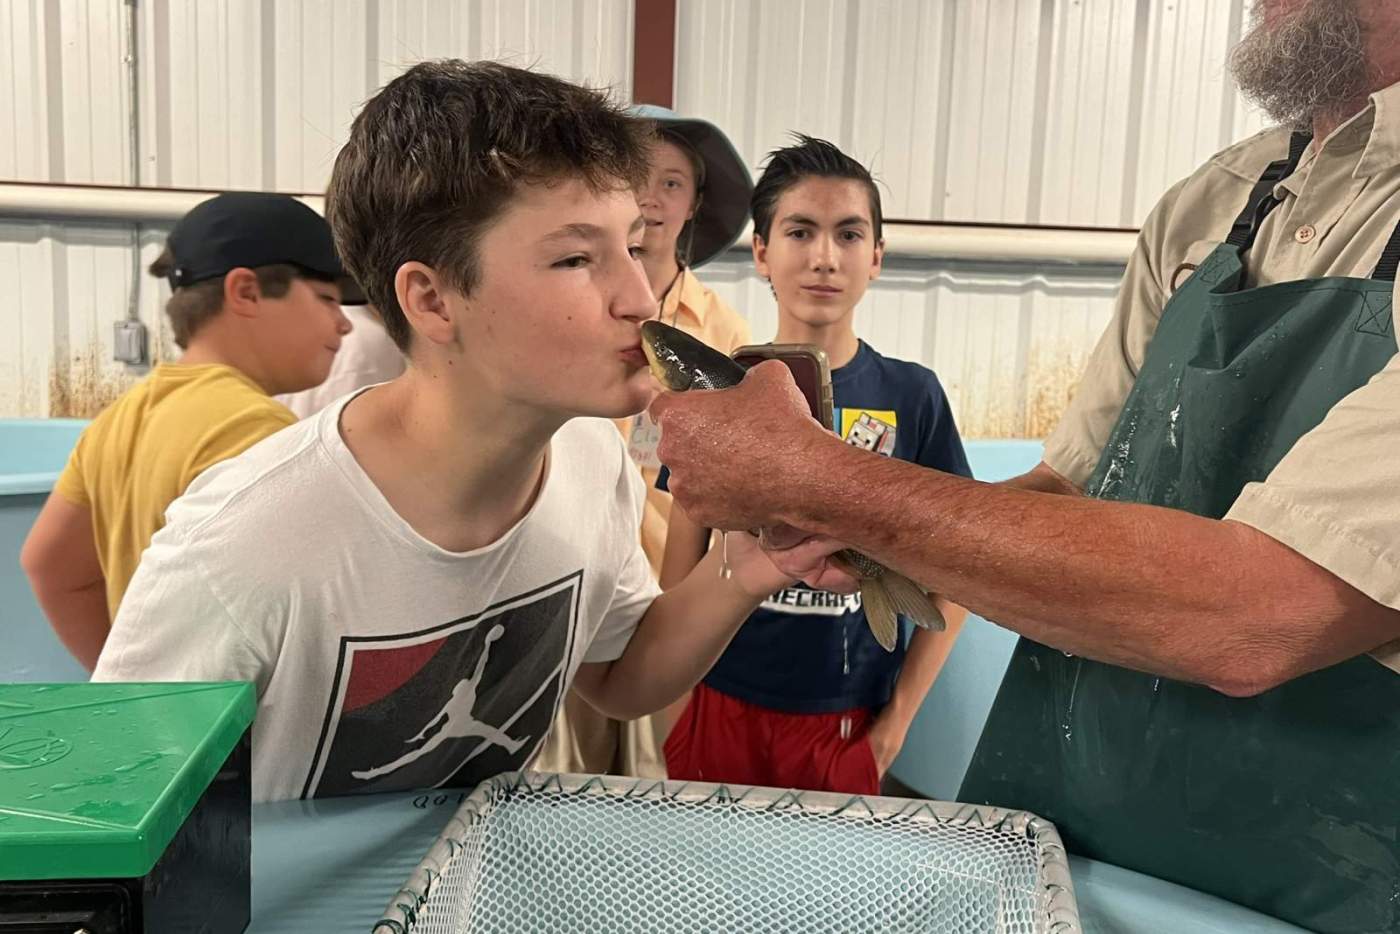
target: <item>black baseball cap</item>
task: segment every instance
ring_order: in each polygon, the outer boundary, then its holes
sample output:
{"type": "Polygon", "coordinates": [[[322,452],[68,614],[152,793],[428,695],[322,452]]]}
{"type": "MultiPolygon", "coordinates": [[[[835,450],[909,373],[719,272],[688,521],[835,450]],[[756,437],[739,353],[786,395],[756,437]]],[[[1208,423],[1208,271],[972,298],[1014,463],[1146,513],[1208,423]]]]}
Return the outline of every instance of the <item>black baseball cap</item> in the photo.
{"type": "Polygon", "coordinates": [[[314,209],[287,195],[262,192],[225,192],[197,205],[178,221],[168,237],[167,246],[174,263],[169,279],[172,288],[180,288],[225,275],[233,269],[285,264],[298,267],[312,277],[335,281],[341,289],[341,305],[365,305],[365,293],[346,271],[337,255],[329,225],[314,209]]]}

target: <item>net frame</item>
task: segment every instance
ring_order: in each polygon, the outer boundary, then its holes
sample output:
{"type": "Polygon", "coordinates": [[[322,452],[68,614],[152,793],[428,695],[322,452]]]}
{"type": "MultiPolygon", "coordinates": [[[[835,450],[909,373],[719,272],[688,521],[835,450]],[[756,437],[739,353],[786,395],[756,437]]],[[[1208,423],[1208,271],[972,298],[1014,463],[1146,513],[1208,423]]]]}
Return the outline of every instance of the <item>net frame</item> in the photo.
{"type": "Polygon", "coordinates": [[[1038,913],[1033,922],[1036,934],[1083,934],[1065,850],[1054,824],[1029,812],[941,801],[788,790],[739,785],[558,773],[508,772],[484,781],[469,793],[402,888],[392,898],[372,934],[413,934],[422,930],[420,922],[431,919],[437,905],[457,906],[458,913],[471,914],[471,882],[477,878],[489,840],[488,825],[499,806],[514,794],[554,794],[562,796],[602,796],[691,807],[720,807],[761,812],[793,812],[818,818],[846,818],[870,822],[893,821],[940,827],[974,828],[1033,845],[1037,859],[1038,913]]]}

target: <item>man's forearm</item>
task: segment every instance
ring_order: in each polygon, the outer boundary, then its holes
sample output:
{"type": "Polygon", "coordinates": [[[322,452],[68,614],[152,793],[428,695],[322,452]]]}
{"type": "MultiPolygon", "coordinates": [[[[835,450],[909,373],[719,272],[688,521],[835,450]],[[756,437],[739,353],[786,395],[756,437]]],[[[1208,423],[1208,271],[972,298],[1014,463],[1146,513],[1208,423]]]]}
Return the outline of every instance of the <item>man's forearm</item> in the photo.
{"type": "Polygon", "coordinates": [[[1046,463],[1042,462],[1026,473],[998,483],[999,486],[1027,491],[1076,496],[1082,495],[1082,491],[1069,480],[1058,473],[1046,463]]]}
{"type": "Polygon", "coordinates": [[[791,490],[779,506],[782,521],[847,542],[963,606],[1031,638],[1066,651],[1172,677],[1204,683],[1228,693],[1252,693],[1302,672],[1351,657],[1394,637],[1395,617],[1301,556],[1252,528],[1168,509],[1033,492],[977,482],[831,444],[803,484],[791,490]],[[854,489],[866,491],[860,498],[839,494],[854,489]]]}
{"type": "Polygon", "coordinates": [[[678,699],[708,672],[760,600],[745,593],[735,581],[721,578],[721,549],[712,549],[683,581],[657,598],[649,608],[623,655],[612,663],[595,704],[617,719],[630,719],[656,712],[678,699]]]}

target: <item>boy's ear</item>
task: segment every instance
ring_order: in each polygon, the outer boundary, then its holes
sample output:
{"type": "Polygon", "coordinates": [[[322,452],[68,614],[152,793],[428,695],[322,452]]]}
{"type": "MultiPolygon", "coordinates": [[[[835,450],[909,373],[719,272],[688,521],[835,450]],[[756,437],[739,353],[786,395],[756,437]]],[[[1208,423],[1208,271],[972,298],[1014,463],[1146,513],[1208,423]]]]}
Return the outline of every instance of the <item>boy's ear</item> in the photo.
{"type": "Polygon", "coordinates": [[[256,317],[261,309],[261,292],[256,273],[250,268],[238,267],[226,273],[223,282],[223,309],[235,315],[247,318],[256,317]]]}
{"type": "Polygon", "coordinates": [[[759,274],[766,279],[770,277],[770,272],[766,258],[767,246],[765,241],[758,233],[754,233],[752,240],[752,250],[756,269],[759,274]]]}
{"type": "Polygon", "coordinates": [[[457,340],[457,327],[448,298],[454,292],[436,270],[420,262],[412,261],[399,266],[394,279],[396,296],[404,315],[413,331],[432,343],[442,345],[451,344],[457,340]]]}
{"type": "Polygon", "coordinates": [[[869,277],[871,282],[878,278],[882,271],[885,251],[885,241],[881,238],[876,244],[874,251],[872,265],[869,277]]]}

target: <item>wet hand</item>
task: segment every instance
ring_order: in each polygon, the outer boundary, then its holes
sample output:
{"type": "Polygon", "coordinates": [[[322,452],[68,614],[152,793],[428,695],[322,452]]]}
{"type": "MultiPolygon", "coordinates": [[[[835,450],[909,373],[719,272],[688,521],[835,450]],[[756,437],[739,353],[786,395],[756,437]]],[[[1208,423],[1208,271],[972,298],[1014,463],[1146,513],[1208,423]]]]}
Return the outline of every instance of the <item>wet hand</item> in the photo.
{"type": "Polygon", "coordinates": [[[819,447],[840,442],[811,417],[805,400],[786,367],[778,361],[767,361],[751,369],[739,386],[728,390],[661,394],[650,408],[651,416],[663,429],[657,454],[670,471],[669,488],[676,501],[696,523],[713,528],[735,530],[759,528],[777,523],[782,502],[809,499],[814,494],[803,487],[820,477],[819,447]]]}

